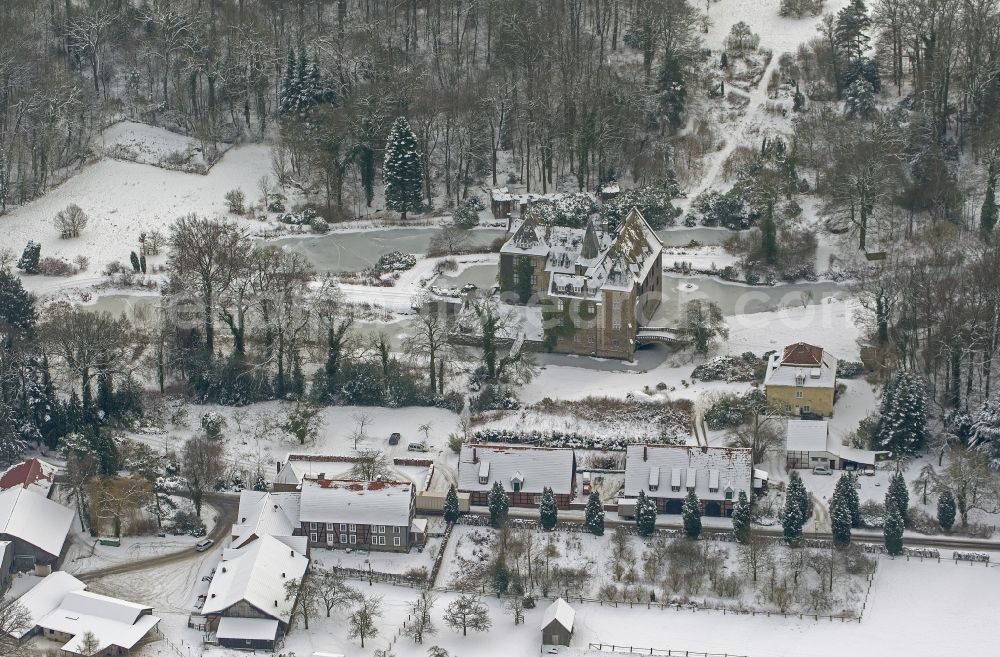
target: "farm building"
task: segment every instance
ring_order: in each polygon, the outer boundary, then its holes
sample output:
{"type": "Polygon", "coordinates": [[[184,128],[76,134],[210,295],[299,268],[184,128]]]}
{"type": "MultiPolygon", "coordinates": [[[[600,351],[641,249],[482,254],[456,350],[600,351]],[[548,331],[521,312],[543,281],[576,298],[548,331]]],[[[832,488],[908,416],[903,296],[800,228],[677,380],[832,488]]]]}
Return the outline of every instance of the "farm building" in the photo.
{"type": "Polygon", "coordinates": [[[676,445],[646,445],[638,444],[627,446],[624,497],[634,499],[642,491],[657,503],[657,511],[661,513],[679,514],[685,497],[693,489],[701,503],[703,514],[709,516],[729,516],[740,491],[746,492],[748,496],[752,494],[753,469],[751,450],[747,448],[731,448],[676,445]]]}
{"type": "Polygon", "coordinates": [[[499,482],[507,494],[511,506],[528,507],[537,507],[544,487],[553,489],[558,509],[567,509],[575,492],[576,461],[573,449],[472,444],[463,446],[459,458],[458,490],[470,494],[472,505],[486,506],[488,495],[495,482],[499,482]]]}
{"type": "Polygon", "coordinates": [[[22,571],[36,569],[41,574],[47,574],[58,565],[64,553],[70,528],[75,516],[73,511],[28,488],[19,485],[0,492],[0,540],[11,541],[13,550],[14,568],[22,571]]]}
{"type": "Polygon", "coordinates": [[[789,419],[786,425],[786,468],[791,469],[809,469],[822,465],[831,469],[854,470],[874,470],[876,463],[889,458],[889,452],[858,449],[840,444],[830,435],[828,422],[824,420],[801,420],[789,419]]]}
{"type": "MultiPolygon", "coordinates": [[[[300,495],[296,493],[272,493],[247,490],[241,491],[237,520],[231,531],[232,547],[241,548],[264,535],[268,535],[279,539],[294,537],[299,524],[299,503],[300,495]]],[[[295,543],[298,552],[306,554],[306,545],[303,539],[295,543]]]]}
{"type": "Polygon", "coordinates": [[[270,535],[263,535],[243,548],[226,550],[210,584],[202,613],[207,617],[216,641],[223,647],[259,650],[273,650],[279,637],[287,628],[291,616],[294,600],[287,597],[286,586],[288,582],[301,580],[309,564],[306,557],[270,535]]]}
{"type": "Polygon", "coordinates": [[[17,600],[26,613],[27,621],[13,636],[19,640],[37,634],[62,644],[61,650],[64,655],[83,655],[97,657],[116,657],[130,655],[156,627],[161,619],[152,614],[152,608],[87,591],[84,583],[65,572],[58,571],[46,577],[17,600]]]}
{"type": "Polygon", "coordinates": [[[564,599],[559,598],[550,605],[544,612],[541,627],[543,645],[560,645],[569,646],[572,638],[575,618],[575,611],[564,599]]]}

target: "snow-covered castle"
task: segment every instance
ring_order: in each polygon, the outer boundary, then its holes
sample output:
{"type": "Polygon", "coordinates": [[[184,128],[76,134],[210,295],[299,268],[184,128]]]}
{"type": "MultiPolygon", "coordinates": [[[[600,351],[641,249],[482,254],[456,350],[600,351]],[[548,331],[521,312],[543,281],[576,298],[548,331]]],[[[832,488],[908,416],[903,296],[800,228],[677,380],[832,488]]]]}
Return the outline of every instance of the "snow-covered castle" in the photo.
{"type": "Polygon", "coordinates": [[[551,331],[553,351],[614,358],[631,359],[635,350],[638,327],[650,318],[659,306],[662,292],[662,243],[638,210],[633,208],[614,231],[607,230],[592,217],[582,229],[544,225],[529,212],[522,218],[509,220],[506,242],[500,250],[499,279],[501,293],[523,304],[535,300],[561,313],[561,328],[551,331]]]}

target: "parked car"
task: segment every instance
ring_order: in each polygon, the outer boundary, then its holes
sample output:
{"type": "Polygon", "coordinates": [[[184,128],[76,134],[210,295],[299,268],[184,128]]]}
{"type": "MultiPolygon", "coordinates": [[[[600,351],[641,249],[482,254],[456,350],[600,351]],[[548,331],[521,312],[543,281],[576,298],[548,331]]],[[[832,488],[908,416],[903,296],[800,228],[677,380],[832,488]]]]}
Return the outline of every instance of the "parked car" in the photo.
{"type": "Polygon", "coordinates": [[[832,475],[832,470],[826,465],[818,465],[813,468],[813,475],[832,475]]]}
{"type": "Polygon", "coordinates": [[[211,539],[205,539],[196,544],[196,550],[199,552],[203,552],[209,549],[215,542],[211,539]]]}
{"type": "Polygon", "coordinates": [[[408,447],[408,451],[417,452],[428,452],[429,449],[426,443],[421,442],[419,443],[409,443],[408,447]]]}
{"type": "Polygon", "coordinates": [[[398,445],[401,439],[401,434],[398,432],[393,432],[390,436],[388,442],[390,446],[398,445]]]}

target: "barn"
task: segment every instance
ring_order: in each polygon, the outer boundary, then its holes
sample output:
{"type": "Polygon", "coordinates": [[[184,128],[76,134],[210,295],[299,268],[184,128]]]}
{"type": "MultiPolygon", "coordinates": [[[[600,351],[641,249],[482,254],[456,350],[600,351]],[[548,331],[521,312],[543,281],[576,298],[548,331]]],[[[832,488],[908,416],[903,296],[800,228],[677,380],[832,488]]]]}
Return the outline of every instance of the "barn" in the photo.
{"type": "Polygon", "coordinates": [[[543,645],[569,645],[572,637],[575,618],[575,611],[564,599],[559,598],[545,610],[541,626],[543,645]]]}

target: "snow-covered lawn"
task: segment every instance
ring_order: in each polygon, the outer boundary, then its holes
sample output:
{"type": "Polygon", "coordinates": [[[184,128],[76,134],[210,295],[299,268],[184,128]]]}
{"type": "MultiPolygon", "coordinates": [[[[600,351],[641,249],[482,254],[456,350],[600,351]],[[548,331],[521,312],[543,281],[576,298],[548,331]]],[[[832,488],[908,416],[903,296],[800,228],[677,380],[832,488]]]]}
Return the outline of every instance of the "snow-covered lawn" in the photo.
{"type": "MultiPolygon", "coordinates": [[[[847,649],[853,657],[928,657],[934,655],[987,656],[995,653],[994,637],[987,629],[995,623],[996,591],[1000,585],[1000,568],[882,560],[862,623],[806,619],[724,614],[715,611],[665,610],[573,603],[576,615],[572,649],[561,649],[557,654],[578,657],[603,654],[586,650],[589,643],[746,655],[753,657],[841,657],[847,649]]],[[[363,651],[357,639],[349,639],[345,614],[311,619],[309,631],[295,627],[286,638],[282,653],[308,656],[317,650],[356,656],[387,647],[393,639],[392,653],[400,657],[426,657],[428,646],[439,645],[453,655],[483,657],[517,657],[539,654],[540,626],[546,603],[525,611],[525,624],[515,626],[497,598],[484,597],[493,625],[491,632],[464,637],[446,626],[441,618],[445,608],[458,594],[440,593],[432,613],[437,632],[420,645],[397,634],[419,592],[406,588],[358,583],[363,593],[383,597],[379,636],[368,640],[363,651]]],[[[201,646],[199,632],[186,628],[186,615],[166,613],[160,628],[175,645],[194,645],[194,653],[210,657],[241,657],[240,651],[201,646]]],[[[145,654],[150,657],[176,654],[152,644],[145,654]]]]}
{"type": "MultiPolygon", "coordinates": [[[[630,393],[642,396],[644,388],[655,389],[660,382],[666,384],[669,398],[689,398],[698,401],[708,394],[723,392],[744,392],[749,383],[703,382],[691,383],[691,372],[703,358],[693,358],[689,351],[669,355],[663,361],[648,369],[631,367],[587,357],[560,358],[558,364],[547,362],[545,368],[529,383],[521,388],[519,396],[525,403],[534,403],[557,392],[560,399],[581,399],[588,396],[603,396],[624,397],[630,393]]],[[[854,321],[855,302],[828,299],[829,302],[768,312],[730,316],[726,318],[730,333],[729,338],[716,348],[712,355],[735,354],[751,351],[759,355],[799,341],[820,345],[842,359],[857,360],[860,328],[854,321]]],[[[851,414],[860,413],[858,420],[869,412],[868,405],[855,409],[852,404],[851,414]]]]}
{"type": "Polygon", "coordinates": [[[355,550],[349,553],[345,550],[322,548],[312,548],[310,555],[314,566],[325,567],[333,566],[363,570],[388,573],[403,574],[409,571],[423,568],[430,572],[434,559],[442,545],[442,538],[430,538],[422,552],[414,548],[405,553],[401,553],[373,550],[355,550]]]}
{"type": "MultiPolygon", "coordinates": [[[[114,158],[155,165],[163,163],[169,158],[181,158],[187,166],[194,165],[207,166],[200,148],[201,144],[198,140],[157,127],[126,120],[115,124],[106,129],[97,138],[104,151],[114,158]]],[[[220,149],[226,149],[226,144],[220,144],[220,149]]]]}
{"type": "MultiPolygon", "coordinates": [[[[90,258],[89,269],[69,279],[22,275],[25,288],[43,292],[55,288],[96,283],[107,264],[113,261],[128,262],[130,251],[139,249],[139,233],[157,230],[167,235],[170,225],[179,217],[193,212],[201,216],[227,216],[224,195],[229,189],[240,188],[253,200],[257,195],[257,180],[271,170],[271,150],[268,145],[258,144],[233,148],[205,175],[168,170],[138,163],[106,159],[85,166],[79,173],[33,202],[14,209],[2,220],[5,238],[3,245],[19,253],[29,239],[42,243],[41,257],[59,257],[71,261],[77,254],[90,258]],[[79,205],[89,216],[89,223],[79,238],[62,240],[53,224],[56,213],[72,203],[79,205]]],[[[260,221],[242,220],[249,227],[261,227],[260,221]]],[[[150,265],[159,265],[165,256],[150,258],[150,265]]]]}
{"type": "MultiPolygon", "coordinates": [[[[817,35],[816,27],[822,16],[806,16],[800,19],[780,17],[779,12],[780,0],[718,0],[708,3],[708,16],[711,22],[708,33],[703,35],[705,46],[715,50],[721,49],[733,25],[741,21],[746,22],[760,37],[760,48],[773,50],[776,56],[783,52],[794,52],[800,44],[807,42],[817,35]]],[[[823,7],[823,13],[836,13],[850,2],[847,0],[826,0],[823,7]]],[[[704,6],[695,5],[703,10],[704,6]]]]}

